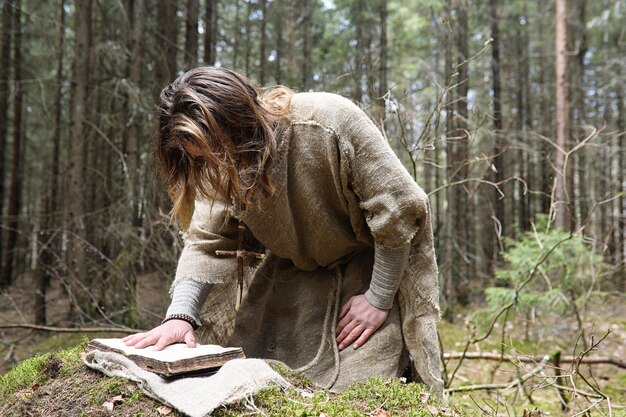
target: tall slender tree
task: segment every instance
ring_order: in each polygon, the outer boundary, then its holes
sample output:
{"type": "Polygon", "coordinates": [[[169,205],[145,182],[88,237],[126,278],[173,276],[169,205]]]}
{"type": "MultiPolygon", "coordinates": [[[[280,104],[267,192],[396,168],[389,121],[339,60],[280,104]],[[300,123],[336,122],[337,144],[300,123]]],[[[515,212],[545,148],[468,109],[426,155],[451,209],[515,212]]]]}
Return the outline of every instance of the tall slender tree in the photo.
{"type": "Polygon", "coordinates": [[[387,4],[387,0],[380,0],[379,18],[380,20],[380,47],[379,74],[379,90],[378,94],[379,98],[378,103],[378,118],[384,126],[385,112],[385,97],[388,91],[387,69],[388,63],[387,26],[387,17],[388,13],[387,4]]]}
{"type": "Polygon", "coordinates": [[[133,87],[126,100],[127,112],[130,116],[126,132],[125,147],[128,171],[129,209],[129,224],[139,228],[142,222],[140,210],[141,205],[140,200],[140,160],[141,146],[140,129],[142,118],[139,99],[140,95],[143,64],[143,44],[145,13],[144,0],[132,0],[132,9],[129,14],[132,19],[129,47],[131,54],[127,70],[127,75],[133,87]]]}
{"type": "Polygon", "coordinates": [[[4,256],[2,272],[3,279],[11,283],[13,279],[13,270],[18,250],[17,246],[19,234],[19,219],[22,196],[22,142],[24,130],[22,125],[23,103],[22,68],[22,33],[21,10],[21,0],[14,0],[13,23],[14,38],[13,43],[14,97],[13,138],[10,190],[7,214],[9,218],[6,249],[4,256]]]}
{"type": "Polygon", "coordinates": [[[217,0],[205,0],[205,18],[204,23],[205,27],[204,50],[204,62],[208,65],[214,65],[216,61],[217,26],[218,6],[217,0]]]}
{"type": "Polygon", "coordinates": [[[52,229],[62,225],[58,212],[62,209],[60,195],[60,171],[61,127],[63,106],[62,102],[63,94],[63,52],[65,25],[65,0],[59,0],[57,8],[56,31],[56,49],[55,58],[56,64],[55,87],[55,102],[52,157],[50,163],[50,170],[51,174],[49,192],[46,197],[43,214],[42,225],[43,231],[39,239],[41,249],[40,263],[36,278],[36,285],[34,297],[34,316],[35,324],[46,325],[47,309],[46,298],[48,289],[52,280],[55,261],[60,245],[55,244],[60,239],[54,239],[52,229]]]}
{"type": "Polygon", "coordinates": [[[90,50],[89,41],[91,22],[91,0],[87,0],[76,3],[74,19],[75,36],[74,49],[74,59],[72,71],[71,96],[71,123],[69,140],[66,195],[66,209],[70,227],[67,262],[71,280],[70,285],[72,301],[80,305],[71,304],[73,308],[77,307],[82,308],[89,305],[83,284],[87,274],[85,242],[85,238],[84,175],[84,163],[87,103],[87,85],[90,70],[89,63],[90,50]]]}
{"type": "Polygon", "coordinates": [[[571,160],[566,162],[566,156],[570,142],[570,88],[568,66],[568,58],[567,15],[568,11],[567,0],[556,0],[556,23],[555,27],[556,65],[556,149],[555,172],[556,179],[554,189],[554,198],[553,202],[555,217],[555,226],[565,230],[571,230],[573,226],[572,221],[573,213],[571,209],[573,194],[571,184],[573,184],[571,160]]]}
{"type": "MultiPolygon", "coordinates": [[[[13,1],[5,0],[2,5],[2,35],[0,43],[0,75],[0,217],[2,217],[4,210],[5,190],[4,192],[5,170],[5,161],[6,157],[5,152],[7,140],[8,126],[9,120],[8,116],[9,96],[9,78],[11,43],[12,21],[12,16],[14,7],[13,1]]],[[[3,227],[0,227],[0,263],[2,263],[4,251],[3,227]]],[[[0,288],[7,287],[10,283],[9,277],[2,275],[0,278],[0,288]]]]}
{"type": "Polygon", "coordinates": [[[261,85],[265,85],[266,71],[266,65],[267,59],[266,55],[267,41],[267,34],[266,32],[268,16],[267,17],[268,4],[268,0],[260,0],[261,10],[262,17],[260,21],[260,37],[259,60],[259,81],[261,85]]]}
{"type": "MultiPolygon", "coordinates": [[[[503,133],[502,100],[500,48],[501,42],[498,15],[498,0],[490,0],[491,34],[492,41],[491,56],[492,82],[493,99],[494,155],[494,174],[496,184],[504,184],[505,175],[505,151],[503,142],[504,138],[503,133]]],[[[509,233],[509,229],[506,217],[504,204],[497,189],[494,188],[492,198],[492,207],[495,207],[495,215],[500,228],[501,234],[506,235],[509,233]]],[[[497,236],[492,230],[487,238],[487,243],[485,253],[488,259],[493,259],[498,257],[499,251],[499,246],[497,236]]]]}
{"type": "Polygon", "coordinates": [[[184,53],[186,70],[197,66],[198,60],[198,38],[199,36],[198,31],[199,9],[199,0],[187,0],[186,14],[185,27],[186,25],[185,38],[185,48],[184,53]]]}

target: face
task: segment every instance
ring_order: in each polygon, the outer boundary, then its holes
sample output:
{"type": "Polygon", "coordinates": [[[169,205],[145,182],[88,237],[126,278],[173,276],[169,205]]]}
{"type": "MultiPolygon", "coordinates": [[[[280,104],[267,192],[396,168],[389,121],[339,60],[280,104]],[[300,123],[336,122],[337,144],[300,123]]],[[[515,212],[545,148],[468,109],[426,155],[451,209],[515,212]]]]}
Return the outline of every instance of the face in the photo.
{"type": "Polygon", "coordinates": [[[183,148],[184,147],[186,152],[192,156],[197,157],[203,156],[202,152],[198,146],[191,142],[187,141],[186,140],[183,144],[183,148]]]}

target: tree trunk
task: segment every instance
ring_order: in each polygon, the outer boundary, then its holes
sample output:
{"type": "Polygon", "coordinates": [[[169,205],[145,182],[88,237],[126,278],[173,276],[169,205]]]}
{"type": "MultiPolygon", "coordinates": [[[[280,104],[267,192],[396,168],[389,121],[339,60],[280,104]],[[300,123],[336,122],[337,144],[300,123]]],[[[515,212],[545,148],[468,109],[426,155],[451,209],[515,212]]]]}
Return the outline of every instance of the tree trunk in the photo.
{"type": "Polygon", "coordinates": [[[277,9],[278,5],[275,1],[272,6],[273,13],[274,25],[276,28],[276,53],[274,69],[274,76],[276,84],[281,84],[282,80],[282,68],[283,50],[284,46],[283,41],[283,25],[281,11],[277,9]]]}
{"type": "Polygon", "coordinates": [[[286,45],[285,49],[287,73],[287,81],[289,85],[294,85],[296,78],[295,79],[296,70],[293,45],[294,45],[295,14],[295,0],[287,0],[287,13],[285,25],[286,31],[286,45]]]}
{"type": "Polygon", "coordinates": [[[387,40],[387,0],[380,0],[380,50],[379,83],[378,118],[384,127],[385,113],[385,97],[388,91],[387,74],[387,47],[388,49],[387,40]]]}
{"type": "Polygon", "coordinates": [[[158,36],[162,47],[159,48],[160,54],[157,58],[155,73],[155,97],[157,97],[162,89],[175,78],[177,67],[177,35],[178,31],[177,16],[177,2],[174,0],[167,0],[159,3],[157,18],[157,25],[161,31],[158,36]]]}
{"type": "MultiPolygon", "coordinates": [[[[141,136],[142,114],[139,101],[140,95],[131,93],[127,97],[124,106],[128,120],[124,146],[126,157],[127,171],[125,180],[128,204],[124,227],[139,234],[143,219],[141,208],[145,205],[142,198],[141,187],[141,136]]],[[[143,38],[145,23],[145,9],[144,0],[133,0],[132,9],[129,14],[132,18],[129,46],[131,57],[127,70],[127,76],[135,92],[141,91],[141,84],[143,64],[143,38]]],[[[128,312],[124,317],[125,324],[131,326],[136,325],[136,296],[137,272],[134,263],[129,263],[124,272],[128,286],[119,298],[123,300],[128,312]]],[[[197,0],[194,13],[194,2],[188,2],[188,9],[185,57],[197,57],[197,0]],[[189,14],[195,14],[196,26],[189,27],[189,14]],[[189,32],[195,30],[195,41],[188,39],[194,36],[189,32]]],[[[107,158],[101,158],[103,173],[108,170],[107,158]]],[[[107,242],[102,240],[102,248],[103,252],[107,242]]],[[[194,66],[198,63],[187,61],[194,66]]],[[[115,115],[115,108],[110,112],[115,115]]]]}
{"type": "MultiPolygon", "coordinates": [[[[185,49],[184,53],[185,59],[185,69],[195,68],[198,63],[198,30],[199,8],[199,0],[187,0],[187,4],[185,40],[185,49]]],[[[210,28],[206,28],[207,31],[210,28]]]]}
{"type": "Polygon", "coordinates": [[[302,6],[303,42],[303,50],[302,75],[301,84],[303,91],[307,91],[310,87],[311,71],[310,72],[311,64],[311,49],[312,13],[311,0],[302,0],[301,6],[302,6]]]}
{"type": "Polygon", "coordinates": [[[244,63],[244,67],[246,76],[250,77],[250,71],[252,43],[252,35],[251,31],[252,25],[251,19],[253,14],[253,5],[252,0],[246,0],[247,6],[246,5],[245,24],[245,44],[244,63]]]}
{"type": "Polygon", "coordinates": [[[234,34],[233,45],[232,62],[232,66],[234,70],[238,70],[238,56],[240,39],[241,35],[240,24],[240,1],[238,0],[235,3],[235,16],[233,32],[234,34]]]}
{"type": "MultiPolygon", "coordinates": [[[[498,5],[498,0],[490,0],[492,49],[492,58],[491,62],[492,76],[493,104],[494,144],[494,151],[495,182],[501,187],[503,187],[505,176],[505,148],[503,130],[502,105],[501,71],[500,50],[500,36],[497,5],[498,5]]],[[[495,214],[500,226],[500,233],[505,237],[509,232],[509,227],[506,216],[504,200],[500,198],[499,191],[494,189],[491,199],[495,208],[495,214]]],[[[492,227],[489,237],[485,246],[485,254],[489,259],[498,260],[500,248],[498,237],[492,227]]]]}
{"type": "MultiPolygon", "coordinates": [[[[4,210],[5,190],[4,192],[5,166],[5,154],[7,139],[8,128],[9,82],[10,57],[11,45],[12,17],[14,6],[12,1],[5,0],[2,5],[2,36],[0,48],[0,151],[0,217],[2,217],[4,210]]],[[[4,227],[0,225],[0,265],[4,257],[4,246],[3,231],[4,227]]],[[[9,277],[2,275],[0,277],[0,288],[7,287],[10,283],[9,277]]]]}
{"type": "Polygon", "coordinates": [[[355,61],[354,76],[353,76],[355,83],[353,95],[353,99],[358,103],[363,102],[363,90],[362,85],[364,77],[364,73],[363,69],[364,63],[364,43],[362,13],[360,6],[360,2],[356,2],[352,11],[353,21],[355,28],[356,45],[355,52],[355,61]]]}
{"type": "MultiPolygon", "coordinates": [[[[446,231],[445,256],[445,265],[443,271],[444,276],[443,289],[446,305],[443,316],[447,320],[452,322],[455,310],[458,298],[456,287],[456,269],[457,259],[455,247],[455,230],[454,217],[458,211],[457,201],[454,197],[455,188],[449,185],[446,187],[446,199],[447,203],[445,227],[446,231]]],[[[447,173],[446,178],[448,185],[454,181],[455,164],[454,153],[454,92],[452,88],[454,81],[452,77],[452,46],[453,38],[449,31],[446,30],[445,41],[445,65],[444,76],[446,83],[447,89],[445,101],[446,117],[446,167],[447,173]]],[[[452,8],[451,4],[451,0],[446,1],[446,20],[450,21],[452,8]]]]}
{"type": "Polygon", "coordinates": [[[259,68],[259,81],[262,87],[265,85],[266,61],[266,51],[267,37],[266,33],[267,15],[267,0],[261,0],[261,6],[262,18],[260,24],[260,35],[259,68]]]}
{"type": "MultiPolygon", "coordinates": [[[[539,106],[538,124],[537,131],[544,136],[550,136],[552,131],[552,121],[553,117],[550,116],[552,112],[550,105],[552,93],[547,94],[546,90],[552,91],[543,87],[538,93],[539,97],[538,108],[539,106]]],[[[541,163],[539,169],[539,177],[541,180],[541,212],[546,214],[550,212],[551,202],[551,194],[554,181],[554,169],[547,163],[541,163]]],[[[547,60],[543,59],[538,62],[538,83],[541,87],[552,83],[547,78],[553,73],[548,67],[547,60]]],[[[540,159],[547,162],[550,158],[550,154],[554,152],[554,148],[546,141],[541,141],[539,145],[540,159]]],[[[542,13],[543,0],[537,0],[537,6],[539,13],[537,20],[537,33],[542,34],[546,29],[544,23],[544,18],[542,13]]],[[[546,45],[540,42],[539,51],[541,55],[547,55],[546,45]]]]}
{"type": "Polygon", "coordinates": [[[34,302],[34,316],[35,324],[46,325],[46,305],[47,291],[53,277],[54,262],[54,252],[61,245],[54,245],[58,239],[53,239],[53,229],[61,225],[57,214],[61,206],[60,195],[60,179],[59,174],[62,112],[63,58],[64,32],[65,28],[65,0],[59,0],[57,11],[56,58],[55,107],[53,138],[53,152],[51,162],[50,192],[45,200],[43,207],[42,233],[39,239],[41,250],[37,275],[34,302]]]}
{"type": "MultiPolygon", "coordinates": [[[[469,157],[468,152],[469,143],[468,128],[468,104],[467,100],[469,88],[469,78],[468,65],[469,53],[467,7],[466,0],[455,0],[456,4],[457,24],[456,42],[457,46],[457,61],[458,83],[456,89],[455,114],[455,135],[454,156],[456,174],[452,177],[454,181],[459,181],[467,178],[469,157]]],[[[469,249],[469,230],[467,220],[471,206],[467,201],[468,197],[465,185],[458,185],[453,187],[453,198],[457,200],[455,205],[457,209],[454,215],[456,249],[455,256],[458,257],[456,283],[458,301],[463,304],[468,303],[468,278],[472,275],[465,259],[469,249]]]]}
{"type": "MultiPolygon", "coordinates": [[[[578,128],[575,130],[579,131],[581,126],[585,124],[585,96],[586,92],[585,83],[585,55],[588,50],[587,39],[586,16],[586,0],[579,0],[578,5],[578,19],[575,32],[580,35],[578,42],[578,50],[576,54],[576,66],[574,88],[575,95],[574,99],[575,111],[574,123],[578,128]]],[[[591,188],[590,179],[587,173],[589,168],[587,159],[589,152],[587,147],[586,147],[577,152],[576,159],[577,182],[575,199],[578,203],[579,215],[574,217],[580,221],[584,221],[588,217],[590,200],[588,190],[591,188]]],[[[612,203],[605,206],[611,207],[612,203]]],[[[576,227],[582,226],[582,224],[578,224],[576,227]]]]}
{"type": "MultiPolygon", "coordinates": [[[[126,113],[129,118],[125,143],[128,174],[128,193],[129,209],[128,224],[140,228],[142,221],[139,210],[142,205],[140,201],[140,162],[141,142],[140,137],[141,115],[139,98],[140,98],[142,72],[143,66],[143,36],[145,24],[145,11],[144,0],[133,0],[131,16],[132,20],[129,49],[131,53],[131,57],[127,71],[127,75],[137,94],[131,94],[127,96],[126,105],[126,113]]],[[[196,26],[196,48],[197,46],[197,24],[196,26]]]]}
{"type": "Polygon", "coordinates": [[[73,307],[82,308],[88,305],[88,296],[79,283],[85,282],[86,276],[86,256],[84,242],[85,233],[84,212],[84,200],[85,192],[83,184],[83,175],[85,140],[86,131],[85,126],[85,121],[87,101],[87,82],[89,78],[89,58],[90,54],[89,45],[89,37],[91,21],[91,0],[76,2],[75,7],[75,33],[74,60],[72,74],[72,96],[70,109],[71,121],[68,156],[66,204],[67,217],[69,221],[70,229],[68,248],[68,267],[70,275],[70,294],[72,303],[79,303],[73,307]]]}
{"type": "Polygon", "coordinates": [[[216,61],[217,26],[218,5],[216,0],[206,0],[205,23],[205,33],[204,56],[205,65],[214,65],[216,61]]]}
{"type": "Polygon", "coordinates": [[[556,178],[554,189],[554,199],[552,203],[555,216],[555,226],[564,230],[572,230],[572,194],[569,185],[572,181],[571,170],[571,161],[567,161],[567,168],[565,158],[570,142],[570,106],[569,101],[570,91],[568,67],[567,28],[567,0],[556,0],[556,87],[556,158],[555,162],[556,178]]]}
{"type": "MultiPolygon", "coordinates": [[[[624,99],[623,86],[620,82],[616,84],[617,120],[617,127],[620,134],[618,145],[618,169],[617,180],[618,188],[617,192],[621,193],[618,199],[618,215],[616,239],[616,254],[615,261],[618,267],[617,275],[618,283],[617,287],[621,292],[626,290],[626,197],[626,165],[625,161],[626,147],[626,135],[624,135],[626,128],[624,109],[624,99]]],[[[622,69],[618,68],[618,75],[617,79],[621,79],[622,69]]]]}
{"type": "Polygon", "coordinates": [[[13,146],[9,200],[7,214],[9,218],[6,250],[4,254],[4,259],[2,273],[3,279],[9,284],[13,281],[13,268],[18,250],[17,245],[20,225],[18,220],[20,214],[22,191],[22,183],[21,179],[22,169],[22,138],[23,134],[22,117],[23,95],[21,62],[22,50],[21,0],[16,0],[14,4],[13,19],[13,29],[14,33],[13,48],[14,90],[13,146]]]}

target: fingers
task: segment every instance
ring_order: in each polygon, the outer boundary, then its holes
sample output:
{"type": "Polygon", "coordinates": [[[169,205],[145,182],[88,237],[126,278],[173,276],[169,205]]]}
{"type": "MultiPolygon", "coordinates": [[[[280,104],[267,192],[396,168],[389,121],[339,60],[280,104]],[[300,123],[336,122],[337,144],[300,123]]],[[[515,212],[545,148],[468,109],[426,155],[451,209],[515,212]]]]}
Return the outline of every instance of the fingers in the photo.
{"type": "Polygon", "coordinates": [[[139,349],[155,344],[159,339],[160,337],[158,334],[154,333],[147,333],[144,338],[137,342],[134,346],[139,349]]]}
{"type": "Polygon", "coordinates": [[[195,335],[193,331],[193,330],[187,332],[184,337],[184,341],[188,347],[193,348],[197,347],[196,346],[195,335]]]}
{"type": "Polygon", "coordinates": [[[134,346],[138,342],[144,338],[146,337],[147,333],[138,333],[136,334],[127,336],[122,339],[124,343],[128,346],[134,346]]]}
{"type": "Polygon", "coordinates": [[[349,332],[343,341],[340,342],[339,347],[338,345],[339,350],[342,350],[348,346],[356,340],[366,329],[364,325],[360,324],[358,324],[349,332]]]}
{"type": "Polygon", "coordinates": [[[360,325],[359,321],[355,320],[351,320],[343,326],[341,331],[337,337],[337,341],[340,345],[347,345],[347,343],[344,343],[344,339],[358,326],[360,325]]]}
{"type": "Polygon", "coordinates": [[[163,349],[172,343],[172,339],[170,337],[164,336],[160,336],[162,337],[158,337],[158,339],[153,349],[153,351],[159,351],[163,349]]]}
{"type": "Polygon", "coordinates": [[[354,297],[351,297],[343,306],[341,311],[339,315],[339,319],[341,319],[347,314],[350,309],[352,302],[352,301],[354,297]]]}
{"type": "Polygon", "coordinates": [[[358,339],[354,343],[352,348],[357,349],[363,345],[375,331],[375,330],[370,328],[366,328],[361,334],[358,339]]]}

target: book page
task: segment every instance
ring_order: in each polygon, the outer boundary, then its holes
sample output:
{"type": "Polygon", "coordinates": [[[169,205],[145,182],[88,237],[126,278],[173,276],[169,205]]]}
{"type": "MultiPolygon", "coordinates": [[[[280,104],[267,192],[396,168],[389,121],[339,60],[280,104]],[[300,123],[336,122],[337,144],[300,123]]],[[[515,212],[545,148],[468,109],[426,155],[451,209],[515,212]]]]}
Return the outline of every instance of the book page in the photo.
{"type": "Polygon", "coordinates": [[[181,343],[170,345],[159,351],[153,351],[153,345],[142,349],[126,346],[121,338],[112,338],[110,339],[92,339],[94,341],[118,350],[122,351],[127,355],[137,355],[165,362],[173,362],[183,359],[187,359],[201,356],[222,354],[239,350],[239,348],[225,347],[217,345],[206,345],[196,344],[196,348],[189,348],[185,343],[181,343]]]}

